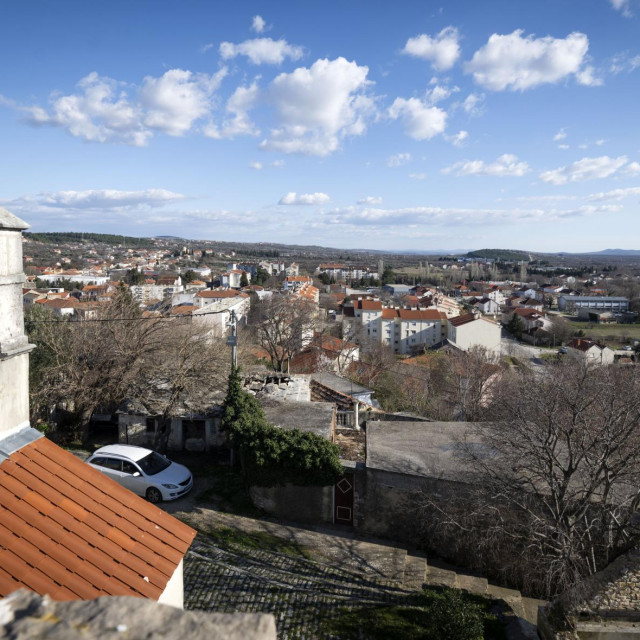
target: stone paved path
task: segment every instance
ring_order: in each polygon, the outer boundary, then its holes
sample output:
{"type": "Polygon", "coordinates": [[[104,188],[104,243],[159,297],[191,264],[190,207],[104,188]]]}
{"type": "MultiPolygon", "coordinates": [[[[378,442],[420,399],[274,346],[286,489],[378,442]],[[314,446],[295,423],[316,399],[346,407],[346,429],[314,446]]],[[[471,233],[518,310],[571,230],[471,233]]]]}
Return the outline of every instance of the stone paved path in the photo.
{"type": "Polygon", "coordinates": [[[263,550],[248,551],[239,547],[233,551],[221,549],[200,533],[185,558],[184,571],[185,595],[185,608],[224,612],[268,612],[275,616],[281,640],[323,638],[319,625],[341,606],[361,606],[392,603],[406,600],[410,593],[392,583],[373,577],[367,578],[358,573],[302,558],[263,550]]]}

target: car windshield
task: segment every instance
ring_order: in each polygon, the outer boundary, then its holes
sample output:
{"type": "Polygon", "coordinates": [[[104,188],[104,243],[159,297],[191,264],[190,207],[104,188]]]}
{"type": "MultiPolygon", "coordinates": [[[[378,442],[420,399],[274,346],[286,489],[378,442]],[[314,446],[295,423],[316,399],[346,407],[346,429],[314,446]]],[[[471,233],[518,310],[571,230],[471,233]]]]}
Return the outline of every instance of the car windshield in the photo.
{"type": "Polygon", "coordinates": [[[155,452],[151,452],[149,455],[137,461],[138,464],[142,470],[146,475],[154,475],[166,469],[171,463],[167,458],[155,452]]]}

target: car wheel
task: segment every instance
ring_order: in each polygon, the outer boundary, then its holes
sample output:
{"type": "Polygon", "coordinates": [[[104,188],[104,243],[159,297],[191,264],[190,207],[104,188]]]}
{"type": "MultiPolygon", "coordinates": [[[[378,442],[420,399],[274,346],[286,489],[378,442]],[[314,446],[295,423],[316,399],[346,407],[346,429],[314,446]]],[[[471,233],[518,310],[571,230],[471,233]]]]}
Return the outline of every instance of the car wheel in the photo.
{"type": "Polygon", "coordinates": [[[160,503],[162,500],[162,494],[157,488],[153,487],[149,487],[146,492],[146,497],[148,501],[154,504],[160,503]]]}

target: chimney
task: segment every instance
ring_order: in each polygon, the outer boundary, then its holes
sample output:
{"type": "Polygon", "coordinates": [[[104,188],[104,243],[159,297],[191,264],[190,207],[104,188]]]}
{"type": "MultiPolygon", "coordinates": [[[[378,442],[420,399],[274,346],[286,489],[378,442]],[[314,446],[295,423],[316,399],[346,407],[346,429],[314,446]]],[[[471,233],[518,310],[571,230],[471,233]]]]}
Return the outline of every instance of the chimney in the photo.
{"type": "Polygon", "coordinates": [[[6,432],[29,426],[29,382],[28,378],[29,358],[28,354],[35,346],[30,345],[24,331],[22,288],[26,280],[23,270],[22,257],[22,232],[30,226],[5,209],[0,208],[0,310],[0,391],[0,440],[6,432]]]}

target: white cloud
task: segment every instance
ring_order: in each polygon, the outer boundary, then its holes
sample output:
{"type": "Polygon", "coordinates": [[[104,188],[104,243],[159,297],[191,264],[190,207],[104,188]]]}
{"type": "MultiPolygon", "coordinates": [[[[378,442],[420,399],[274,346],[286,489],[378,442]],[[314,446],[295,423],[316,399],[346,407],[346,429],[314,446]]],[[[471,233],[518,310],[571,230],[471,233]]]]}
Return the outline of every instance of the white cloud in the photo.
{"type": "Polygon", "coordinates": [[[143,113],[140,105],[128,98],[120,83],[112,79],[99,76],[95,71],[78,82],[78,92],[74,94],[52,97],[49,111],[39,106],[29,107],[12,106],[17,110],[25,114],[28,123],[37,126],[53,126],[65,129],[72,135],[88,141],[101,142],[123,142],[137,146],[144,146],[153,134],[143,123],[143,113]]]}
{"type": "Polygon", "coordinates": [[[366,130],[366,120],[375,113],[374,101],[364,93],[370,83],[367,79],[368,67],[358,65],[341,57],[334,60],[319,59],[310,68],[300,67],[289,73],[282,73],[275,78],[269,87],[269,97],[277,112],[280,126],[271,130],[270,136],[261,143],[261,148],[288,153],[304,153],[310,155],[326,156],[338,149],[344,137],[362,135],[366,130]]]}
{"type": "Polygon", "coordinates": [[[174,68],[158,78],[145,77],[139,96],[140,103],[145,111],[143,122],[149,128],[159,130],[171,136],[182,136],[191,129],[195,121],[210,114],[212,96],[219,87],[227,72],[225,68],[212,75],[198,73],[174,68]]]}
{"type": "Polygon", "coordinates": [[[257,33],[261,33],[265,31],[266,23],[264,19],[259,15],[255,15],[252,20],[252,24],[251,29],[257,33]]]}
{"type": "Polygon", "coordinates": [[[259,94],[259,89],[255,81],[253,84],[247,87],[241,86],[237,88],[227,101],[226,110],[230,117],[224,121],[220,129],[212,124],[206,127],[204,131],[205,135],[212,138],[233,138],[239,135],[250,135],[254,136],[259,135],[260,132],[250,118],[247,112],[254,106],[259,94]]]}
{"type": "Polygon", "coordinates": [[[310,194],[297,194],[294,192],[289,192],[281,198],[278,204],[283,205],[318,205],[329,201],[330,199],[328,195],[324,193],[318,192],[310,194]]]}
{"type": "Polygon", "coordinates": [[[584,84],[595,83],[591,70],[582,68],[588,48],[588,39],[586,35],[578,32],[571,33],[565,38],[554,38],[550,36],[536,38],[532,35],[522,38],[523,30],[516,30],[512,33],[504,35],[496,34],[491,35],[487,43],[474,53],[472,60],[465,63],[465,71],[472,74],[476,83],[490,90],[499,91],[507,89],[523,91],[547,83],[556,83],[572,75],[584,84]]]}
{"type": "Polygon", "coordinates": [[[570,149],[570,145],[566,144],[561,144],[557,145],[557,148],[561,150],[566,150],[570,149]]]}
{"type": "Polygon", "coordinates": [[[410,175],[409,173],[409,178],[419,180],[424,180],[427,176],[427,174],[425,173],[411,173],[410,175]]]}
{"type": "Polygon", "coordinates": [[[445,174],[454,173],[458,176],[476,175],[504,177],[506,176],[517,177],[521,177],[531,170],[529,166],[526,162],[520,161],[514,154],[504,154],[492,163],[486,163],[482,160],[466,161],[459,162],[440,171],[445,174]]]}
{"type": "Polygon", "coordinates": [[[184,195],[163,189],[151,189],[136,191],[127,191],[112,189],[100,189],[79,191],[71,190],[41,193],[34,196],[26,196],[16,199],[2,202],[3,206],[7,206],[16,211],[24,211],[30,214],[38,213],[89,212],[117,211],[121,212],[142,211],[164,206],[168,204],[178,202],[185,199],[184,195]]]}
{"type": "Polygon", "coordinates": [[[590,201],[605,201],[610,200],[619,201],[629,197],[640,196],[640,187],[630,187],[632,188],[617,189],[606,192],[602,192],[589,195],[587,199],[590,201]]]}
{"type": "Polygon", "coordinates": [[[626,17],[630,17],[633,15],[631,11],[631,0],[609,0],[613,8],[619,11],[626,17]]]}
{"type": "Polygon", "coordinates": [[[366,205],[374,205],[381,204],[382,202],[382,198],[380,197],[368,196],[366,197],[361,199],[357,201],[357,204],[366,205]]]}
{"type": "Polygon", "coordinates": [[[449,226],[476,224],[516,224],[522,222],[544,222],[584,217],[604,212],[614,212],[621,209],[616,205],[585,205],[569,209],[547,208],[523,209],[519,208],[493,209],[450,208],[427,206],[423,206],[395,209],[388,209],[369,207],[361,208],[350,207],[325,214],[326,223],[333,225],[343,225],[354,228],[387,228],[397,226],[406,228],[424,225],[449,226]]]}
{"type": "Polygon", "coordinates": [[[428,90],[425,94],[427,102],[431,104],[435,104],[449,97],[454,93],[456,93],[460,91],[459,87],[455,86],[451,87],[436,84],[432,89],[428,90]]]}
{"type": "Polygon", "coordinates": [[[567,138],[567,134],[565,128],[561,128],[555,135],[553,138],[554,141],[559,141],[563,140],[567,138]]]}
{"type": "Polygon", "coordinates": [[[257,161],[253,161],[249,163],[250,168],[251,168],[255,170],[262,170],[264,165],[263,164],[262,162],[257,161]]]}
{"type": "Polygon", "coordinates": [[[285,165],[285,161],[281,159],[277,159],[279,160],[275,160],[270,163],[270,166],[278,168],[282,167],[285,165]]]}
{"type": "Polygon", "coordinates": [[[400,119],[404,125],[405,133],[414,139],[419,140],[427,140],[443,132],[446,126],[447,113],[443,110],[434,106],[429,106],[417,98],[396,98],[392,105],[388,110],[388,114],[391,119],[400,119]]]}
{"type": "Polygon", "coordinates": [[[408,163],[412,160],[412,155],[409,153],[399,153],[388,157],[386,163],[388,167],[398,167],[404,165],[408,163]]]}
{"type": "Polygon", "coordinates": [[[451,68],[459,57],[460,53],[460,48],[458,43],[459,35],[455,27],[450,26],[445,28],[433,37],[423,34],[408,39],[402,53],[423,59],[429,61],[434,69],[441,71],[445,71],[451,68]]]}
{"type": "Polygon", "coordinates": [[[623,173],[630,176],[636,176],[640,174],[640,163],[634,161],[634,162],[629,163],[624,169],[623,173]]]}
{"type": "Polygon", "coordinates": [[[576,79],[578,83],[587,86],[602,86],[604,81],[600,78],[598,78],[594,75],[595,71],[594,66],[588,65],[575,74],[576,79]]]}
{"type": "Polygon", "coordinates": [[[570,182],[609,177],[621,169],[627,162],[627,156],[622,156],[615,158],[611,158],[607,156],[602,156],[595,158],[584,158],[571,164],[556,169],[543,172],[540,175],[540,179],[548,183],[555,185],[562,185],[570,182]]]}
{"type": "Polygon", "coordinates": [[[445,136],[446,140],[452,143],[454,146],[461,147],[463,146],[468,137],[468,131],[462,130],[456,134],[452,136],[445,136]]]}
{"type": "Polygon", "coordinates": [[[229,42],[223,42],[220,44],[219,51],[222,58],[226,60],[242,55],[246,56],[254,65],[268,64],[280,64],[287,58],[296,61],[302,57],[304,52],[302,47],[288,44],[285,39],[281,39],[276,41],[270,38],[257,38],[237,44],[229,42]]]}

